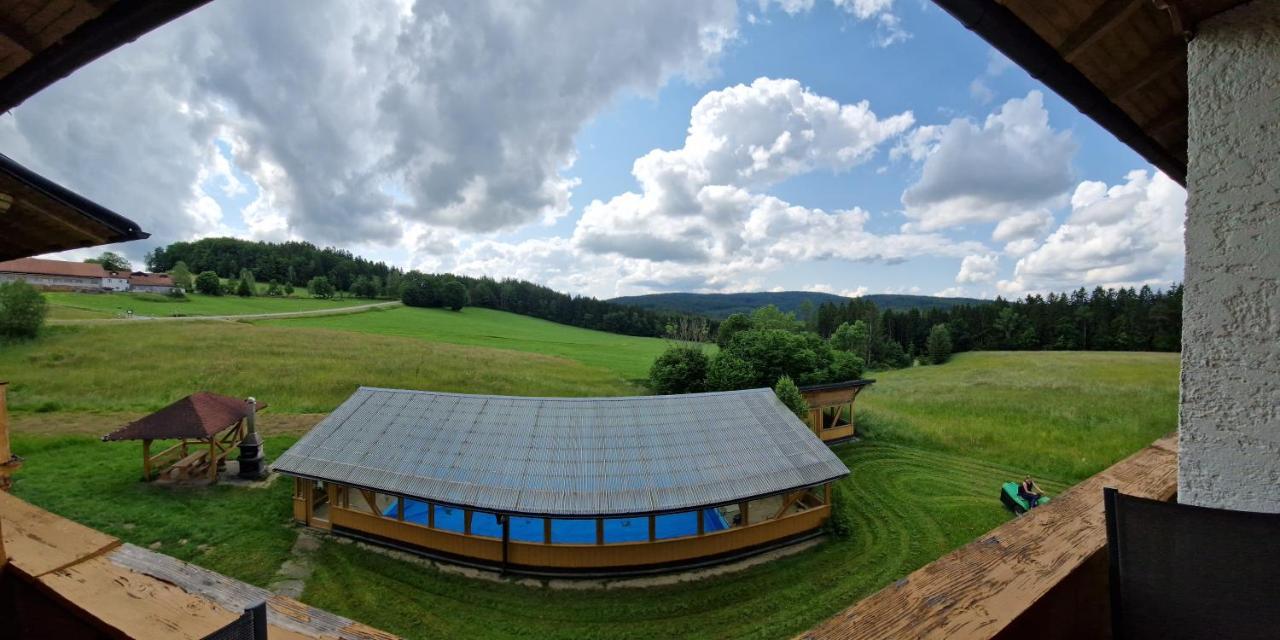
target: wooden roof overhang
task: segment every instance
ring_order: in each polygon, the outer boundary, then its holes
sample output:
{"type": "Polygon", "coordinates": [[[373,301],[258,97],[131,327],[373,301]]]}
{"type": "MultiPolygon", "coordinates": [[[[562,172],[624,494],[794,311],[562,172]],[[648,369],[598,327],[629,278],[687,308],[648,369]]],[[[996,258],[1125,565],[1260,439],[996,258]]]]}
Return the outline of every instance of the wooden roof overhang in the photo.
{"type": "Polygon", "coordinates": [[[0,4],[0,111],[8,111],[31,96],[104,54],[208,2],[203,0],[10,0],[0,4]]]}
{"type": "Polygon", "coordinates": [[[0,155],[0,261],[66,250],[148,238],[149,234],[141,230],[138,224],[38,175],[5,156],[0,155]]]}
{"type": "MultiPolygon", "coordinates": [[[[205,0],[10,0],[0,3],[0,112],[5,112],[94,59],[209,1],[205,0]]],[[[0,260],[148,238],[136,223],[38,175],[6,157],[0,155],[0,260]]]]}
{"type": "Polygon", "coordinates": [[[1185,185],[1187,161],[1187,86],[1186,47],[1200,21],[1241,4],[1247,0],[1074,0],[1070,2],[1047,2],[1043,0],[933,0],[963,24],[1114,135],[1170,177],[1185,185]]]}

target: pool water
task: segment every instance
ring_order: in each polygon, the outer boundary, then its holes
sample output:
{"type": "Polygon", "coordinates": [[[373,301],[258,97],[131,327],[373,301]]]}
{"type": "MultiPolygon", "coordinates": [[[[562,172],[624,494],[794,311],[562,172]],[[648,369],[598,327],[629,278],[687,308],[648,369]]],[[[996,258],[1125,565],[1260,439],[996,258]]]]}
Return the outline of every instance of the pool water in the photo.
{"type": "MultiPolygon", "coordinates": [[[[697,518],[700,513],[704,520],[704,532],[709,533],[729,528],[728,524],[717,509],[706,509],[699,512],[686,512],[658,515],[655,519],[655,535],[658,540],[697,535],[697,518]]],[[[596,544],[596,523],[594,519],[552,519],[551,524],[552,543],[571,544],[596,544]]],[[[648,541],[648,517],[606,518],[604,522],[604,543],[641,542],[648,541]]],[[[515,541],[544,543],[544,519],[532,517],[511,517],[510,539],[515,541]]],[[[437,529],[460,533],[464,532],[463,509],[434,505],[434,524],[437,529]]],[[[493,513],[473,512],[471,529],[472,535],[497,538],[502,537],[502,527],[493,513]]],[[[428,503],[405,498],[405,521],[426,525],[428,521],[428,503]]],[[[393,504],[382,513],[386,516],[395,517],[397,507],[393,504]]]]}

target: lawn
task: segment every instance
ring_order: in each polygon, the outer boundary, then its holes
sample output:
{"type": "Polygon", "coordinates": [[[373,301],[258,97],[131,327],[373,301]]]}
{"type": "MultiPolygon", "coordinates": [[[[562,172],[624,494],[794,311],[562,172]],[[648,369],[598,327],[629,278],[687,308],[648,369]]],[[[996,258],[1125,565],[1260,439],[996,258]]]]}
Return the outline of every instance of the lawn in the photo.
{"type": "Polygon", "coordinates": [[[233,322],[193,323],[133,323],[49,328],[38,341],[0,346],[0,379],[10,380],[10,406],[14,412],[106,412],[154,410],[198,389],[238,396],[254,396],[271,405],[274,412],[310,413],[331,411],[360,385],[417,389],[517,395],[633,395],[642,391],[608,370],[597,369],[566,358],[517,351],[437,343],[409,338],[287,326],[262,326],[233,322]]]}
{"type": "MultiPolygon", "coordinates": [[[[950,455],[870,442],[847,445],[836,451],[856,474],[837,488],[837,505],[852,521],[854,534],[800,554],[731,575],[668,587],[598,591],[562,591],[469,579],[407,563],[349,545],[325,542],[303,598],[306,602],[410,638],[533,638],[788,637],[1009,518],[996,497],[998,485],[1017,471],[950,455]]],[[[13,486],[17,496],[118,537],[265,587],[287,555],[296,533],[290,523],[291,483],[279,480],[266,490],[229,487],[178,489],[140,482],[140,443],[103,443],[86,436],[17,435],[13,447],[29,459],[13,486]]],[[[294,441],[291,436],[268,437],[266,452],[275,457],[294,441]]],[[[1064,487],[1048,481],[1046,488],[1055,493],[1064,487]]]]}
{"type": "Polygon", "coordinates": [[[50,317],[56,319],[77,319],[123,317],[129,309],[137,316],[188,316],[233,315],[306,311],[346,307],[381,302],[377,300],[348,298],[337,300],[324,300],[305,297],[266,297],[210,296],[192,293],[181,299],[150,293],[95,293],[49,292],[44,294],[50,306],[50,317]]]}
{"type": "Polygon", "coordinates": [[[878,382],[858,397],[858,427],[875,439],[956,454],[1023,469],[1030,473],[1076,483],[1177,428],[1179,355],[1175,353],[1090,352],[979,352],[959,354],[947,365],[874,373],[878,382]]]}
{"type": "Polygon", "coordinates": [[[646,379],[652,362],[666,347],[665,340],[628,336],[578,328],[529,317],[489,309],[470,307],[457,312],[445,310],[404,307],[359,315],[262,321],[264,325],[321,328],[355,332],[407,337],[431,342],[503,348],[566,357],[593,367],[614,371],[626,379],[638,383],[646,379]]]}
{"type": "MultiPolygon", "coordinates": [[[[1010,518],[998,501],[999,484],[1032,472],[1052,494],[1176,428],[1177,355],[1171,354],[1038,353],[963,353],[950,364],[877,374],[879,382],[858,398],[858,420],[866,438],[836,449],[854,474],[837,486],[837,508],[852,524],[852,535],[740,573],[672,586],[598,591],[565,591],[469,579],[408,563],[346,544],[324,543],[303,600],[409,638],[516,638],[789,637],[1010,518]]],[[[262,422],[272,457],[296,437],[271,430],[275,414],[330,410],[358,384],[534,395],[598,395],[641,392],[616,373],[636,365],[616,364],[611,371],[582,364],[589,345],[633,340],[604,334],[591,344],[582,330],[491,312],[457,314],[405,309],[321,320],[375,319],[379,331],[312,328],[311,321],[59,328],[32,344],[0,349],[0,376],[14,380],[9,396],[16,409],[14,450],[29,460],[16,479],[14,493],[46,508],[121,537],[260,585],[268,583],[293,541],[287,482],[262,491],[227,487],[178,491],[141,483],[137,443],[102,443],[84,433],[102,433],[118,425],[121,416],[86,413],[151,409],[197,388],[256,395],[273,405],[262,422]],[[565,357],[429,341],[417,322],[471,344],[499,344],[513,334],[566,349],[565,357]]]]}

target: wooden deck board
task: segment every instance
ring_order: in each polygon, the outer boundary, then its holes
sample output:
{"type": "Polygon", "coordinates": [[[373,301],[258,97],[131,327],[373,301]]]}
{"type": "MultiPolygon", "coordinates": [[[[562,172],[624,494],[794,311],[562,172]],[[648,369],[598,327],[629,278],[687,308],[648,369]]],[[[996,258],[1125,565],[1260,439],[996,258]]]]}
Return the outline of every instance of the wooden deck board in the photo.
{"type": "Polygon", "coordinates": [[[993,638],[1080,566],[1105,548],[1106,538],[1102,488],[1115,487],[1125,494],[1162,500],[1174,498],[1177,481],[1176,436],[1166,437],[1054,498],[1052,502],[1002,526],[844,610],[800,637],[808,639],[938,638],[993,638]]]}
{"type": "Polygon", "coordinates": [[[176,586],[118,566],[103,557],[97,557],[44,575],[38,579],[40,584],[97,622],[123,636],[140,640],[184,639],[199,640],[235,621],[241,615],[200,596],[191,594],[176,586]]]}
{"type": "Polygon", "coordinates": [[[66,519],[29,504],[5,492],[0,492],[0,517],[4,520],[3,543],[12,566],[28,575],[36,577],[100,554],[119,546],[120,541],[116,538],[66,519]]]}

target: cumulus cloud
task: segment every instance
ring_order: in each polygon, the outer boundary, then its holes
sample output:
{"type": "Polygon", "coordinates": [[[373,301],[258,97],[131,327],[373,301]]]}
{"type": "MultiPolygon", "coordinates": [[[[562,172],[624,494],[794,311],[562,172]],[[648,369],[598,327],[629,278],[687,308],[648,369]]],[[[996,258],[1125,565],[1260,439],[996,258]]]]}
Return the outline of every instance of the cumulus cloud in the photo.
{"type": "Polygon", "coordinates": [[[1036,291],[1071,289],[1082,286],[1133,286],[1166,284],[1181,277],[1182,270],[1185,191],[1162,173],[1137,170],[1129,173],[1122,184],[1110,186],[1100,182],[1087,181],[1078,185],[1071,198],[1071,211],[1065,222],[1052,232],[1044,242],[1017,262],[1012,279],[999,282],[997,286],[1002,293],[1016,295],[1036,291]]]}
{"type": "Polygon", "coordinates": [[[984,255],[971,255],[965,256],[955,280],[958,284],[991,282],[997,277],[999,258],[997,254],[986,254],[984,255]]]}
{"type": "Polygon", "coordinates": [[[622,193],[606,201],[596,200],[586,206],[573,234],[573,246],[585,254],[607,257],[617,269],[611,282],[661,288],[696,283],[696,288],[716,289],[741,283],[753,276],[789,263],[828,260],[899,262],[921,255],[949,255],[958,257],[984,249],[980,243],[954,241],[934,233],[875,234],[866,228],[871,214],[857,207],[832,211],[798,205],[761,192],[766,187],[797,175],[819,171],[842,171],[869,160],[880,147],[909,128],[913,120],[909,112],[881,118],[864,102],[845,105],[807,90],[795,80],[759,78],[750,85],[739,85],[706,94],[692,109],[688,134],[681,149],[652,151],[637,160],[632,169],[642,191],[622,193]]]}
{"type": "MultiPolygon", "coordinates": [[[[1025,98],[1009,100],[980,125],[968,119],[956,119],[938,130],[912,134],[899,156],[924,157],[920,179],[905,190],[902,197],[910,229],[930,231],[974,223],[999,222],[1017,216],[1044,218],[1053,207],[1065,203],[1065,195],[1072,185],[1071,160],[1077,147],[1069,132],[1051,129],[1041,93],[1033,90],[1025,98]]],[[[1005,227],[1005,235],[1020,224],[1005,227]]]]}
{"type": "Polygon", "coordinates": [[[209,234],[217,203],[192,190],[211,174],[231,175],[208,161],[213,140],[233,143],[232,161],[255,185],[259,197],[244,213],[244,223],[259,237],[299,236],[319,242],[398,242],[408,221],[473,232],[508,229],[565,216],[574,183],[561,174],[574,160],[574,134],[623,90],[653,92],[674,75],[705,78],[736,31],[736,4],[730,0],[691,3],[667,0],[628,4],[550,0],[521,3],[456,1],[389,4],[372,2],[268,2],[221,0],[176,21],[82,69],[0,120],[0,143],[13,157],[136,219],[160,242],[209,234]]]}
{"type": "MultiPolygon", "coordinates": [[[[880,47],[886,47],[905,41],[911,37],[910,33],[902,26],[900,17],[892,12],[894,0],[832,0],[832,4],[860,21],[869,21],[875,24],[875,34],[872,43],[880,47]]],[[[760,0],[760,8],[765,11],[772,3],[790,16],[811,11],[815,5],[815,0],[760,0]]]]}

